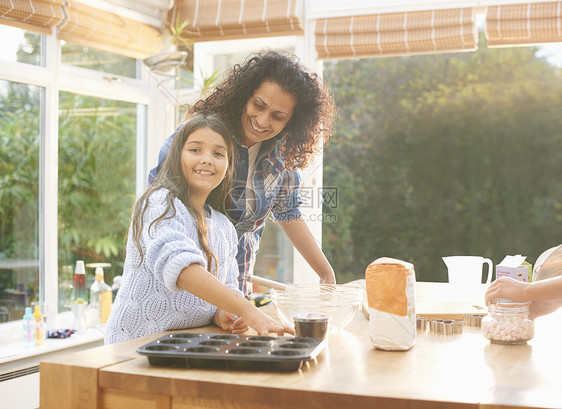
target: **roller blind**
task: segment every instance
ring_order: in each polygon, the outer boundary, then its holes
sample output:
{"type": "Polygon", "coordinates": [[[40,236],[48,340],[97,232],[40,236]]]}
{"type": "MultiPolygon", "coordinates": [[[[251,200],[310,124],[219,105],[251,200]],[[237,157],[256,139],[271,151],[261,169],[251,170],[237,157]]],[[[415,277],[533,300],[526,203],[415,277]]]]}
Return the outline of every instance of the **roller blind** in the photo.
{"type": "Polygon", "coordinates": [[[471,8],[400,13],[318,19],[315,28],[315,42],[316,50],[320,59],[333,59],[358,58],[429,53],[475,50],[477,45],[477,30],[475,22],[475,11],[471,8]]]}
{"type": "Polygon", "coordinates": [[[562,1],[549,2],[496,6],[488,7],[486,11],[486,34],[489,46],[523,45],[544,43],[549,42],[562,42],[562,1]]]}
{"type": "Polygon", "coordinates": [[[302,25],[299,17],[302,4],[297,0],[176,0],[175,5],[168,15],[168,22],[173,25],[177,20],[190,22],[188,29],[191,33],[186,33],[184,37],[193,41],[200,41],[223,40],[253,37],[260,37],[290,35],[298,35],[303,33],[302,25]]]}
{"type": "Polygon", "coordinates": [[[62,10],[63,0],[0,0],[0,23],[13,26],[27,30],[47,34],[51,34],[51,28],[55,26],[62,21],[64,16],[62,10]]]}
{"type": "Polygon", "coordinates": [[[161,37],[158,28],[102,10],[85,5],[73,0],[67,0],[68,5],[66,9],[68,20],[59,27],[59,38],[66,41],[81,45],[89,46],[135,58],[144,58],[153,54],[161,48],[161,37]]]}

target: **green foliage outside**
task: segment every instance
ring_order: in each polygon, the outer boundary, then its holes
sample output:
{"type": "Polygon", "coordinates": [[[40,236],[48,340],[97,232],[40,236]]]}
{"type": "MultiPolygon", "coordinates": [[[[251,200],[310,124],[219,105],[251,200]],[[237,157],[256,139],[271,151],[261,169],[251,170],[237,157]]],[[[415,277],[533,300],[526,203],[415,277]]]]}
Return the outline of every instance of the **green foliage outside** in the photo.
{"type": "MultiPolygon", "coordinates": [[[[37,221],[39,178],[39,150],[42,91],[39,87],[0,81],[0,260],[16,259],[38,259],[38,225],[37,221]]],[[[33,33],[27,33],[17,55],[17,61],[38,65],[40,58],[40,36],[33,33]]],[[[0,274],[0,296],[4,288],[14,288],[17,284],[8,274],[0,274]]]]}
{"type": "Polygon", "coordinates": [[[136,140],[136,104],[96,98],[63,92],[60,95],[59,136],[59,184],[58,188],[59,224],[59,266],[69,265],[73,267],[77,259],[83,259],[85,263],[96,262],[110,262],[113,268],[106,270],[106,281],[111,284],[113,275],[122,273],[123,261],[123,244],[129,221],[131,208],[135,198],[136,140]]]}
{"type": "Polygon", "coordinates": [[[532,264],[543,251],[562,242],[562,88],[562,71],[536,55],[537,48],[487,49],[482,35],[478,52],[379,59],[349,60],[325,63],[324,76],[333,91],[340,111],[335,133],[324,151],[324,185],[339,188],[338,208],[323,211],[337,214],[337,222],[323,224],[323,247],[336,272],[338,283],[363,277],[366,266],[377,258],[385,256],[402,259],[414,263],[418,281],[447,281],[447,272],[441,257],[451,255],[481,255],[499,263],[505,255],[524,254],[532,264]]]}
{"type": "MultiPolygon", "coordinates": [[[[0,262],[12,264],[14,260],[38,260],[38,222],[39,138],[40,108],[41,90],[37,87],[0,81],[0,262]]],[[[18,284],[24,284],[32,295],[38,290],[35,278],[35,269],[22,270],[17,278],[4,269],[0,273],[0,302],[4,297],[4,289],[18,290],[18,284]]],[[[0,304],[10,307],[15,300],[5,300],[0,304]]]]}
{"type": "MultiPolygon", "coordinates": [[[[106,282],[112,283],[112,276],[122,273],[123,259],[123,244],[130,217],[131,206],[135,199],[136,129],[136,104],[100,99],[62,92],[60,96],[58,187],[58,229],[59,269],[67,274],[63,279],[70,280],[76,260],[81,259],[87,263],[96,262],[112,263],[111,269],[106,269],[106,282]]],[[[39,88],[2,82],[7,91],[0,96],[0,259],[38,259],[38,242],[39,124],[40,119],[39,88]]],[[[1,274],[0,290],[14,288],[24,283],[34,298],[38,289],[34,269],[26,283],[9,274],[1,274]]],[[[93,282],[93,270],[88,273],[89,282],[93,282]]]]}
{"type": "Polygon", "coordinates": [[[78,67],[126,77],[137,78],[136,60],[134,58],[123,56],[89,47],[64,42],[61,48],[61,57],[62,63],[78,67]]]}
{"type": "MultiPolygon", "coordinates": [[[[59,308],[65,304],[76,260],[81,259],[87,263],[98,262],[111,263],[111,268],[105,270],[106,282],[111,284],[113,276],[122,273],[123,261],[123,245],[135,196],[137,105],[129,103],[61,92],[59,96],[58,173],[58,212],[59,308]]],[[[0,80],[0,260],[39,260],[38,248],[39,152],[42,93],[42,88],[0,80]]],[[[0,275],[0,302],[12,307],[10,320],[19,318],[18,308],[25,307],[7,299],[7,292],[19,288],[25,288],[31,298],[38,298],[38,268],[30,268],[21,273],[5,270],[0,275]]],[[[40,36],[30,33],[25,33],[26,42],[18,52],[18,61],[32,63],[40,54],[40,36]]],[[[97,68],[103,68],[104,62],[99,52],[94,59],[97,68]]],[[[92,53],[76,54],[74,60],[92,58],[92,53]]],[[[119,74],[131,76],[129,64],[119,74]]],[[[93,269],[87,271],[88,283],[93,282],[93,269]]],[[[114,67],[112,62],[105,60],[107,69],[114,67]]]]}

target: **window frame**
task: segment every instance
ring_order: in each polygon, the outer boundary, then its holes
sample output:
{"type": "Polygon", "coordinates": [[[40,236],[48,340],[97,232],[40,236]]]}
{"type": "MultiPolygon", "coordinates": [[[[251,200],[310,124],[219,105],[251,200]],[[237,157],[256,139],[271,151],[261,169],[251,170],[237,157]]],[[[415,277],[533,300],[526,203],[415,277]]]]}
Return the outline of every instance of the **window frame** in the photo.
{"type": "MultiPolygon", "coordinates": [[[[148,170],[156,164],[161,143],[174,128],[174,109],[157,88],[157,82],[151,76],[147,68],[137,59],[138,79],[133,79],[61,64],[61,44],[56,35],[41,35],[42,52],[41,65],[0,61],[0,79],[23,84],[37,86],[43,89],[41,105],[40,139],[38,217],[39,231],[39,296],[47,302],[47,316],[55,318],[50,322],[57,322],[58,306],[58,138],[59,91],[63,91],[102,98],[137,103],[136,190],[138,196],[146,188],[148,170]]],[[[19,340],[21,321],[17,320],[0,324],[0,345],[19,340]]]]}

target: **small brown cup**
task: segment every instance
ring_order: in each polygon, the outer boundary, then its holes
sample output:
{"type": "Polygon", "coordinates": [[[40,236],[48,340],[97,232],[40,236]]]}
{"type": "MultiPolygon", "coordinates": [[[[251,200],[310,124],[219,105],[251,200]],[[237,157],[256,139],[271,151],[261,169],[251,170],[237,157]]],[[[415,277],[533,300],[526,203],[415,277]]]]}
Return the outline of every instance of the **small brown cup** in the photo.
{"type": "Polygon", "coordinates": [[[295,335],[298,337],[311,337],[323,339],[325,338],[328,331],[330,317],[328,314],[318,313],[304,313],[295,315],[293,318],[295,325],[295,335]]]}

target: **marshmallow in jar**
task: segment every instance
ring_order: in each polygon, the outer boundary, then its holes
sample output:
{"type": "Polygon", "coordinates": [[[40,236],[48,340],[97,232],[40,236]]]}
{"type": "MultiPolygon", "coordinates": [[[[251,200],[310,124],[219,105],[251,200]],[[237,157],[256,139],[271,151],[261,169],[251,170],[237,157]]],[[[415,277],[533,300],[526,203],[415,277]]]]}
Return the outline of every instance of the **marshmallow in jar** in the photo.
{"type": "Polygon", "coordinates": [[[482,323],[482,334],[493,343],[506,344],[522,344],[533,338],[534,334],[534,321],[529,318],[529,303],[496,302],[488,304],[488,315],[483,318],[482,323]]]}

